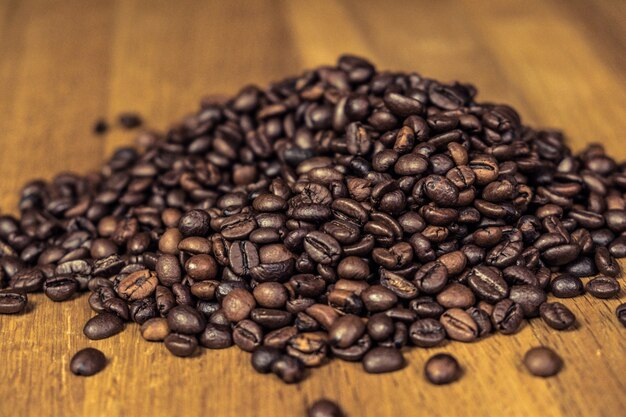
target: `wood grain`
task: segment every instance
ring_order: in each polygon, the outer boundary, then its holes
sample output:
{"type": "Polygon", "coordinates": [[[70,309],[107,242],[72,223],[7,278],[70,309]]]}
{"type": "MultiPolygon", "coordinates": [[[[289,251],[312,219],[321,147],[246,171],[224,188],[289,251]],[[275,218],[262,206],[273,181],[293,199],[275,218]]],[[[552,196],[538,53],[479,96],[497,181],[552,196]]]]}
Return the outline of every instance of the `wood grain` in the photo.
{"type": "MultiPolygon", "coordinates": [[[[592,141],[601,142],[619,159],[625,159],[626,99],[625,47],[626,43],[626,2],[604,0],[458,1],[248,1],[244,2],[147,0],[109,1],[0,0],[0,205],[4,212],[15,212],[20,185],[35,177],[49,178],[59,170],[93,171],[116,147],[132,143],[132,135],[116,130],[102,139],[90,135],[91,122],[102,115],[112,120],[119,111],[138,110],[152,127],[160,128],[194,110],[203,94],[232,93],[247,83],[265,84],[308,67],[333,62],[341,52],[365,54],[382,68],[413,71],[441,79],[470,81],[478,86],[483,100],[512,103],[530,124],[563,128],[575,150],[592,141]]],[[[619,416],[626,410],[626,330],[617,323],[613,311],[625,296],[604,302],[586,297],[563,301],[579,316],[578,330],[558,333],[535,320],[514,337],[495,336],[474,344],[452,343],[437,349],[410,350],[408,368],[390,375],[365,375],[360,366],[336,361],[317,370],[302,384],[287,387],[270,376],[257,375],[250,370],[248,355],[237,350],[207,351],[192,359],[175,359],[160,345],[142,341],[134,324],[118,337],[92,343],[82,336],[82,325],[91,314],[84,297],[59,305],[33,295],[30,312],[13,317],[0,316],[0,416],[254,416],[305,415],[306,406],[321,396],[339,401],[350,416],[619,416]],[[423,380],[423,363],[431,354],[442,351],[452,352],[466,368],[463,380],[447,387],[432,387],[423,380]],[[545,380],[531,377],[521,366],[521,356],[530,346],[553,346],[565,359],[565,370],[555,378],[545,380]],[[70,354],[88,345],[100,348],[111,360],[105,371],[91,378],[76,378],[67,371],[70,354]]]]}

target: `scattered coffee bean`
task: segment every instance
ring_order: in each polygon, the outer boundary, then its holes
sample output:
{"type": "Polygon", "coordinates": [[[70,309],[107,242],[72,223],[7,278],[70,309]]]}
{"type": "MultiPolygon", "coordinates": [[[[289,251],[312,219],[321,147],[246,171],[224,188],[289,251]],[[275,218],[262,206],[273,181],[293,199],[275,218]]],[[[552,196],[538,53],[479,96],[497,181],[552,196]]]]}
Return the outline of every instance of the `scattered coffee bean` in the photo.
{"type": "Polygon", "coordinates": [[[313,403],[309,408],[307,413],[308,417],[344,417],[344,414],[340,408],[337,404],[327,399],[320,399],[313,403]]]}
{"type": "Polygon", "coordinates": [[[572,327],[576,321],[575,315],[564,305],[558,302],[553,302],[551,303],[545,303],[541,305],[539,311],[542,318],[549,326],[557,330],[563,330],[572,327]]]}
{"type": "Polygon", "coordinates": [[[593,296],[597,298],[604,299],[610,298],[614,297],[618,295],[620,291],[620,285],[618,281],[614,278],[603,276],[598,276],[598,277],[591,279],[585,286],[586,291],[593,296]]]}
{"type": "Polygon", "coordinates": [[[4,290],[0,292],[0,314],[13,314],[22,312],[25,308],[27,304],[28,299],[26,294],[22,292],[18,291],[10,290],[4,290]]]}
{"type": "Polygon", "coordinates": [[[451,383],[457,380],[461,377],[462,371],[460,365],[454,357],[445,353],[440,353],[429,358],[425,365],[424,372],[428,381],[436,385],[442,385],[451,383]]]}
{"type": "Polygon", "coordinates": [[[88,320],[83,329],[83,333],[91,340],[98,340],[110,337],[124,330],[124,323],[118,316],[107,312],[103,312],[88,320]]]}
{"type": "Polygon", "coordinates": [[[101,371],[106,365],[107,361],[105,355],[100,350],[93,348],[86,348],[77,352],[72,358],[70,362],[70,369],[73,374],[81,376],[91,376],[101,371]]]}
{"type": "Polygon", "coordinates": [[[556,375],[561,369],[563,365],[562,359],[552,350],[546,347],[536,347],[531,349],[525,354],[523,362],[528,371],[535,376],[546,377],[550,377],[556,375]]]}

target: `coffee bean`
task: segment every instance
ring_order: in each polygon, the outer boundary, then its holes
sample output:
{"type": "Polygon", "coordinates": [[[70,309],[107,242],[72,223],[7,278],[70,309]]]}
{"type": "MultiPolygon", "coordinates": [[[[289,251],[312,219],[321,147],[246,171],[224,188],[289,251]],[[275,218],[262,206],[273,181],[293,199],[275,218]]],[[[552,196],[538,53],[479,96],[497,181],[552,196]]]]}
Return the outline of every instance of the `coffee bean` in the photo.
{"type": "Polygon", "coordinates": [[[546,347],[536,347],[531,349],[525,354],[523,362],[525,366],[532,375],[543,377],[550,377],[555,375],[562,369],[563,365],[562,359],[552,350],[546,347]]]}
{"type": "Polygon", "coordinates": [[[263,339],[263,333],[261,327],[251,320],[242,320],[233,328],[233,342],[241,349],[248,352],[254,351],[261,343],[263,339]]]}
{"type": "Polygon", "coordinates": [[[199,341],[202,346],[211,349],[222,349],[227,348],[233,345],[233,340],[231,331],[229,327],[217,324],[209,323],[202,332],[199,337],[199,341]]]}
{"type": "Polygon", "coordinates": [[[4,290],[0,292],[0,314],[14,314],[22,312],[25,308],[27,304],[28,300],[26,294],[22,292],[13,290],[4,290]]]}
{"type": "Polygon", "coordinates": [[[67,300],[73,296],[79,289],[79,284],[77,280],[70,276],[56,276],[46,280],[44,284],[44,292],[52,301],[62,301],[67,300]]]}
{"type": "Polygon", "coordinates": [[[189,258],[185,264],[185,270],[190,277],[195,280],[209,280],[214,279],[217,275],[217,265],[215,259],[211,255],[203,254],[198,254],[189,258]]]}
{"type": "Polygon", "coordinates": [[[170,331],[183,334],[196,334],[204,330],[206,323],[203,316],[195,309],[189,306],[183,305],[179,305],[170,310],[167,316],[168,327],[172,330],[170,331]]]}
{"type": "Polygon", "coordinates": [[[595,263],[598,269],[601,273],[610,277],[615,277],[619,276],[620,272],[620,267],[616,260],[612,256],[607,248],[601,246],[596,249],[595,256],[595,263]]]}
{"type": "Polygon", "coordinates": [[[474,267],[466,280],[472,289],[478,296],[480,298],[493,303],[501,300],[508,295],[509,289],[507,284],[499,270],[493,267],[483,266],[474,267]]]}
{"type": "Polygon", "coordinates": [[[467,287],[458,283],[451,283],[446,287],[437,295],[436,299],[439,304],[446,308],[466,308],[472,306],[475,302],[475,297],[472,291],[467,287]]]}
{"type": "Polygon", "coordinates": [[[545,303],[541,305],[539,311],[542,318],[550,327],[559,330],[563,330],[572,327],[576,321],[575,315],[564,305],[557,302],[545,303]]]}
{"type": "Polygon", "coordinates": [[[106,365],[107,361],[105,355],[100,350],[93,348],[86,348],[77,352],[72,358],[70,362],[70,369],[73,374],[81,376],[91,376],[101,371],[106,365]]]}
{"type": "Polygon", "coordinates": [[[618,295],[620,291],[620,286],[617,280],[613,278],[609,277],[602,276],[598,276],[587,283],[585,287],[586,291],[593,296],[597,298],[604,299],[610,298],[614,297],[618,295]]]}
{"type": "Polygon", "coordinates": [[[147,269],[143,269],[132,273],[127,276],[120,281],[117,287],[117,292],[120,297],[130,301],[143,299],[149,297],[156,289],[157,283],[158,281],[155,273],[147,269]]]}
{"type": "Polygon", "coordinates": [[[466,342],[473,342],[478,336],[478,326],[472,317],[466,312],[458,308],[450,308],[443,313],[440,318],[440,322],[443,326],[447,334],[451,339],[466,342]]]}
{"type": "Polygon", "coordinates": [[[163,341],[169,335],[170,331],[166,318],[157,317],[159,318],[153,318],[148,320],[141,325],[140,331],[142,336],[145,340],[152,341],[163,341]]]}
{"type": "Polygon", "coordinates": [[[273,364],[281,357],[281,353],[280,349],[274,347],[266,346],[260,346],[252,353],[251,358],[251,363],[254,369],[258,372],[264,374],[271,372],[273,364]]]}
{"type": "Polygon", "coordinates": [[[411,341],[415,346],[424,347],[433,347],[439,345],[446,338],[446,331],[443,325],[437,320],[430,318],[426,318],[415,321],[409,329],[409,336],[411,341]]]}
{"type": "Polygon", "coordinates": [[[178,223],[178,229],[183,237],[196,236],[205,237],[208,233],[210,229],[210,216],[203,210],[190,210],[182,215],[178,223]]]}
{"type": "Polygon", "coordinates": [[[91,340],[98,340],[110,337],[124,330],[124,322],[117,316],[106,311],[95,316],[88,320],[83,329],[83,333],[91,340]]]}
{"type": "Polygon", "coordinates": [[[224,313],[229,320],[237,322],[247,318],[256,305],[254,297],[247,290],[239,288],[235,288],[225,297],[222,303],[224,313]]]}
{"type": "Polygon", "coordinates": [[[194,354],[198,347],[198,342],[195,336],[186,334],[170,333],[164,340],[165,347],[174,355],[180,357],[186,357],[190,356],[194,354]]]}
{"type": "Polygon", "coordinates": [[[504,299],[496,304],[491,315],[492,322],[495,329],[501,333],[506,335],[516,333],[519,329],[523,320],[523,309],[519,304],[509,299],[504,299]]]}
{"type": "Polygon", "coordinates": [[[584,293],[584,288],[582,282],[579,278],[572,276],[568,274],[562,274],[553,279],[550,284],[553,295],[559,298],[568,298],[575,297],[580,295],[584,293]]]}
{"type": "Polygon", "coordinates": [[[461,377],[462,371],[458,361],[451,355],[444,353],[440,353],[429,358],[425,365],[424,370],[425,375],[428,381],[436,385],[442,385],[451,383],[457,380],[461,377]]]}
{"type": "Polygon", "coordinates": [[[367,310],[371,312],[377,312],[387,310],[397,303],[398,297],[390,290],[380,285],[375,285],[368,288],[361,293],[361,298],[367,310]]]}
{"type": "Polygon", "coordinates": [[[405,361],[401,352],[395,348],[385,347],[375,347],[365,354],[363,358],[363,367],[366,372],[375,374],[393,372],[403,368],[405,365],[405,361]]]}
{"type": "Polygon", "coordinates": [[[534,317],[538,315],[540,306],[546,301],[546,295],[539,287],[531,285],[517,285],[512,287],[511,286],[509,297],[512,301],[520,305],[525,317],[534,317]]]}
{"type": "Polygon", "coordinates": [[[353,315],[347,315],[337,319],[329,330],[329,343],[340,348],[347,348],[357,341],[364,333],[366,329],[366,326],[362,319],[353,315]]]}
{"type": "Polygon", "coordinates": [[[272,363],[272,372],[280,378],[284,382],[290,384],[300,382],[305,376],[305,371],[304,366],[300,360],[288,355],[282,355],[272,363]]]}
{"type": "Polygon", "coordinates": [[[327,337],[323,334],[311,332],[304,332],[296,335],[289,339],[287,343],[286,350],[289,355],[298,359],[307,367],[314,367],[320,365],[326,361],[327,351],[327,337]]]}
{"type": "MultiPolygon", "coordinates": [[[[307,417],[344,417],[344,414],[340,408],[337,404],[327,399],[321,399],[314,402],[309,408],[307,412],[307,417]]],[[[415,99],[414,101],[420,104],[415,99]]]]}
{"type": "Polygon", "coordinates": [[[307,254],[315,261],[321,264],[336,264],[338,261],[342,251],[340,244],[331,236],[325,233],[315,231],[308,234],[304,239],[304,248],[307,254]]]}

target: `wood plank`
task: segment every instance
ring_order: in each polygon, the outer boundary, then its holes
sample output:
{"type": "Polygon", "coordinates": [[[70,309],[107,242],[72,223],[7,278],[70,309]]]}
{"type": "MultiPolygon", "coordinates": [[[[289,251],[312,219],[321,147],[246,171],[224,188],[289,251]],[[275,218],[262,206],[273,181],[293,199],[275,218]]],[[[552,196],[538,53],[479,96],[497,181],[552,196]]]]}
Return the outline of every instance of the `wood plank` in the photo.
{"type": "MultiPolygon", "coordinates": [[[[415,71],[437,79],[470,81],[480,89],[480,99],[514,104],[527,122],[564,128],[573,146],[579,149],[592,140],[602,141],[614,155],[626,159],[621,137],[626,128],[626,95],[623,69],[624,7],[605,0],[589,10],[577,3],[573,9],[561,0],[457,2],[449,0],[376,2],[371,0],[218,2],[151,0],[106,1],[0,0],[0,208],[14,212],[19,186],[28,179],[70,169],[82,172],[96,168],[116,147],[132,143],[133,134],[116,129],[101,140],[90,135],[91,123],[101,115],[112,121],[121,110],[138,110],[150,126],[161,129],[195,109],[200,98],[207,94],[231,94],[247,83],[263,84],[320,64],[332,64],[342,52],[367,55],[383,69],[415,71]]],[[[562,301],[579,316],[578,330],[558,333],[535,320],[513,337],[497,335],[474,344],[450,343],[436,349],[407,350],[408,367],[397,373],[377,376],[365,374],[359,365],[336,361],[313,372],[302,384],[287,387],[272,376],[257,375],[249,368],[249,355],[234,348],[222,351],[205,351],[191,359],[173,358],[162,345],[143,342],[135,324],[115,338],[92,342],[82,336],[82,325],[92,315],[84,296],[66,303],[52,303],[39,294],[32,297],[32,311],[13,317],[0,316],[0,382],[0,409],[0,416],[172,416],[251,416],[304,415],[307,405],[322,396],[337,400],[351,416],[427,415],[432,416],[615,416],[626,408],[626,339],[612,312],[624,298],[623,291],[619,299],[604,301],[586,298],[562,301]],[[520,361],[527,348],[542,344],[554,347],[565,358],[566,367],[558,377],[544,380],[529,376],[520,361]],[[433,387],[423,379],[423,364],[430,355],[443,351],[453,353],[465,367],[465,378],[451,386],[433,387]],[[91,378],[77,378],[68,373],[70,354],[88,345],[102,349],[111,360],[105,371],[91,378]]]]}

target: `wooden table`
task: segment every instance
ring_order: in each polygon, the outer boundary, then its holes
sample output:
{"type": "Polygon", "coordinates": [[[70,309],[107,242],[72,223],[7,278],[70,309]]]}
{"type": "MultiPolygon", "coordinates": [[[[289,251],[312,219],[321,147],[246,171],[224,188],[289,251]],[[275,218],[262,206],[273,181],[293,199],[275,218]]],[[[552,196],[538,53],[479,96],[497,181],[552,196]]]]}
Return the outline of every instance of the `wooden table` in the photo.
{"type": "MultiPolygon", "coordinates": [[[[333,62],[344,50],[369,57],[381,68],[415,70],[438,79],[472,81],[480,90],[482,99],[512,103],[530,124],[565,128],[572,146],[578,150],[591,141],[603,142],[611,153],[626,160],[626,61],[626,4],[622,1],[545,0],[521,1],[362,1],[198,1],[168,0],[96,1],[0,0],[0,194],[3,211],[14,211],[20,185],[34,177],[49,177],[61,170],[85,172],[96,168],[118,146],[132,143],[132,135],[118,130],[101,139],[90,134],[93,121],[102,115],[111,120],[122,110],[138,110],[152,127],[160,128],[194,110],[201,95],[234,92],[248,82],[264,84],[315,65],[333,62]]],[[[579,316],[578,330],[558,333],[535,321],[513,337],[494,336],[475,344],[452,343],[441,348],[406,352],[410,363],[402,372],[379,376],[368,375],[357,365],[337,361],[316,371],[304,382],[293,387],[251,372],[248,355],[237,350],[205,351],[194,359],[177,359],[168,354],[162,345],[143,342],[134,324],[121,336],[93,343],[82,336],[82,325],[91,314],[84,297],[59,305],[33,295],[31,312],[14,317],[0,316],[0,415],[4,417],[33,416],[304,416],[306,405],[323,396],[339,401],[350,416],[623,416],[626,409],[626,329],[618,324],[613,312],[624,296],[619,300],[600,301],[586,297],[563,301],[579,316]],[[425,359],[440,350],[455,354],[464,367],[466,376],[459,382],[443,388],[427,385],[422,375],[425,359]],[[561,375],[547,380],[531,377],[521,366],[521,357],[530,346],[549,345],[561,353],[566,365],[561,375]],[[105,371],[91,378],[74,377],[68,370],[68,361],[74,352],[89,345],[103,350],[111,360],[105,371]]]]}

